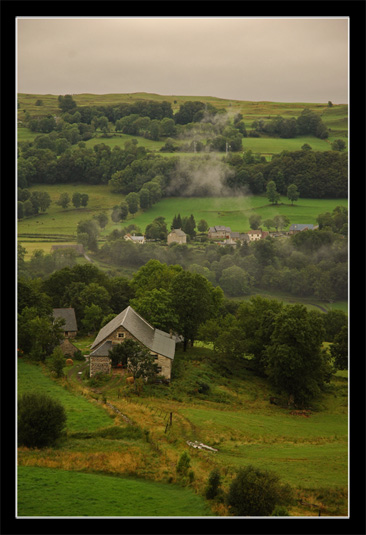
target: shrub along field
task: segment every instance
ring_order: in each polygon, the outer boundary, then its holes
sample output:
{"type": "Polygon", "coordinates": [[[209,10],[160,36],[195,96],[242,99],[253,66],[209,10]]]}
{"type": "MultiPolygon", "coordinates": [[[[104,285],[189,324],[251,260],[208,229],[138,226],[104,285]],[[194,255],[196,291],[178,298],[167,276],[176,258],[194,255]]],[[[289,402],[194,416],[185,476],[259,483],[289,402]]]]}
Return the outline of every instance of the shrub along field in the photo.
{"type": "Polygon", "coordinates": [[[347,442],[348,383],[346,372],[336,372],[321,398],[315,401],[305,414],[291,410],[287,406],[270,404],[269,399],[272,394],[266,379],[256,376],[248,370],[236,370],[224,376],[210,349],[198,346],[185,352],[178,348],[175,359],[171,385],[146,385],[138,396],[132,387],[126,386],[122,375],[113,375],[98,386],[91,387],[86,380],[79,380],[77,372],[85,363],[78,364],[67,370],[67,378],[58,381],[44,375],[41,367],[19,361],[18,394],[35,389],[51,394],[65,405],[68,417],[67,434],[54,449],[35,450],[19,447],[18,515],[151,516],[183,516],[228,515],[224,502],[207,502],[203,497],[209,473],[215,466],[220,470],[223,490],[227,490],[238,468],[250,465],[275,472],[295,489],[297,499],[288,511],[295,516],[338,516],[347,516],[347,479],[348,467],[347,442]],[[175,470],[183,451],[190,455],[190,479],[180,477],[175,470]],[[56,478],[59,483],[55,491],[50,493],[47,508],[41,498],[44,486],[52,487],[56,478]],[[216,452],[193,449],[186,441],[198,441],[215,448],[216,452]],[[105,492],[90,494],[86,488],[88,481],[90,489],[102,485],[105,492]],[[80,497],[70,509],[70,495],[80,497]],[[129,495],[123,502],[115,497],[129,495]],[[172,413],[172,426],[167,425],[172,413]]]}

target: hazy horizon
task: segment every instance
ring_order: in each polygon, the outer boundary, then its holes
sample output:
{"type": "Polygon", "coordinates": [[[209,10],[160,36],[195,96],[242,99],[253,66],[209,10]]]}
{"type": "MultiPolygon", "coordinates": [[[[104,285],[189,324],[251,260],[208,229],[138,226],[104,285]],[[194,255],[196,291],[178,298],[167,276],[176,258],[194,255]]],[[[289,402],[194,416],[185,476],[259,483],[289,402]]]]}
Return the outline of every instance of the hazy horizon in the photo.
{"type": "Polygon", "coordinates": [[[29,94],[94,94],[99,95],[114,94],[152,93],[164,96],[196,96],[246,101],[321,103],[331,101],[335,104],[348,104],[348,18],[217,18],[213,17],[129,18],[46,18],[17,17],[17,92],[29,94]]]}

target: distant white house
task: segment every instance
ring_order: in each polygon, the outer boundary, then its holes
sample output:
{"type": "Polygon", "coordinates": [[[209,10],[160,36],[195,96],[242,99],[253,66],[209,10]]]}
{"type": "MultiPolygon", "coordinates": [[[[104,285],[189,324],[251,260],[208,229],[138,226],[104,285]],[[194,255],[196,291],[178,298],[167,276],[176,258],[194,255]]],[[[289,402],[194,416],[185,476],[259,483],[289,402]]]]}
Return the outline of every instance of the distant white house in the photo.
{"type": "Polygon", "coordinates": [[[167,242],[168,244],[172,243],[176,243],[185,244],[187,241],[187,236],[185,232],[180,229],[174,229],[168,234],[167,238],[167,242]]]}
{"type": "Polygon", "coordinates": [[[137,236],[129,234],[125,234],[124,239],[127,241],[132,241],[133,243],[137,243],[141,244],[145,243],[145,236],[137,236]]]}
{"type": "Polygon", "coordinates": [[[249,241],[255,241],[266,238],[269,234],[269,232],[267,231],[263,231],[260,229],[256,229],[258,230],[252,230],[248,231],[249,241]]]}

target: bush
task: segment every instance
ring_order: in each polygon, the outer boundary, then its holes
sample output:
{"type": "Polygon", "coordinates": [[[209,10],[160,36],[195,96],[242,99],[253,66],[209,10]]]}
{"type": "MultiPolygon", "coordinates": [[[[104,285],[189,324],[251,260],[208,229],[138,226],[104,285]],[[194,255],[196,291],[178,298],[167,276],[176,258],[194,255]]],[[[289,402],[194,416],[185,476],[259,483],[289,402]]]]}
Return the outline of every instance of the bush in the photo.
{"type": "Polygon", "coordinates": [[[292,502],[292,492],[290,486],[280,484],[279,478],[276,474],[266,471],[260,470],[252,466],[248,466],[239,470],[236,477],[231,484],[229,490],[227,497],[227,503],[233,516],[271,516],[277,505],[286,505],[292,502]]]}
{"type": "Polygon", "coordinates": [[[65,359],[62,350],[58,345],[54,350],[51,356],[47,361],[50,370],[55,373],[56,377],[60,378],[64,375],[63,370],[64,365],[65,367],[65,359]]]}
{"type": "Polygon", "coordinates": [[[216,497],[217,496],[219,492],[219,488],[221,484],[221,477],[218,468],[215,468],[210,472],[207,485],[205,492],[205,495],[207,499],[212,499],[216,497]]]}
{"type": "Polygon", "coordinates": [[[74,360],[80,361],[84,361],[85,359],[85,358],[80,350],[78,350],[74,352],[73,356],[74,360]]]}
{"type": "Polygon", "coordinates": [[[38,393],[27,393],[22,395],[18,402],[18,444],[26,446],[30,448],[43,448],[54,444],[61,435],[66,422],[66,413],[64,407],[57,401],[47,395],[38,393]]]}
{"type": "Polygon", "coordinates": [[[190,457],[187,452],[184,452],[181,456],[177,464],[176,469],[177,473],[183,476],[186,476],[188,472],[189,466],[190,468],[190,457]]]}

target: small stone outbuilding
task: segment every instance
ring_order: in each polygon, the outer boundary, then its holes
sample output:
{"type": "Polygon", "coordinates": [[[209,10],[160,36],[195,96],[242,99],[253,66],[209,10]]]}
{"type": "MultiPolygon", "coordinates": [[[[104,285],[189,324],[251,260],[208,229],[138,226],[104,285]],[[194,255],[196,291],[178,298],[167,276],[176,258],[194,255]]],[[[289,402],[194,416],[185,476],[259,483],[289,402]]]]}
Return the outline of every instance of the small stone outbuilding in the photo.
{"type": "Polygon", "coordinates": [[[65,338],[60,344],[60,346],[65,357],[68,357],[73,358],[75,353],[78,351],[78,348],[71,342],[69,338],[65,338]]]}
{"type": "Polygon", "coordinates": [[[65,324],[63,328],[64,330],[64,334],[65,338],[74,337],[77,335],[77,323],[74,308],[53,308],[53,314],[54,318],[61,318],[65,320],[65,324]]]}
{"type": "Polygon", "coordinates": [[[100,330],[91,347],[90,360],[90,377],[99,372],[110,373],[111,369],[111,361],[108,353],[114,344],[122,343],[127,339],[133,339],[148,349],[155,358],[158,368],[159,374],[170,381],[172,364],[174,358],[176,341],[173,335],[155,328],[137,313],[133,308],[129,306],[107,324],[100,330]]]}

